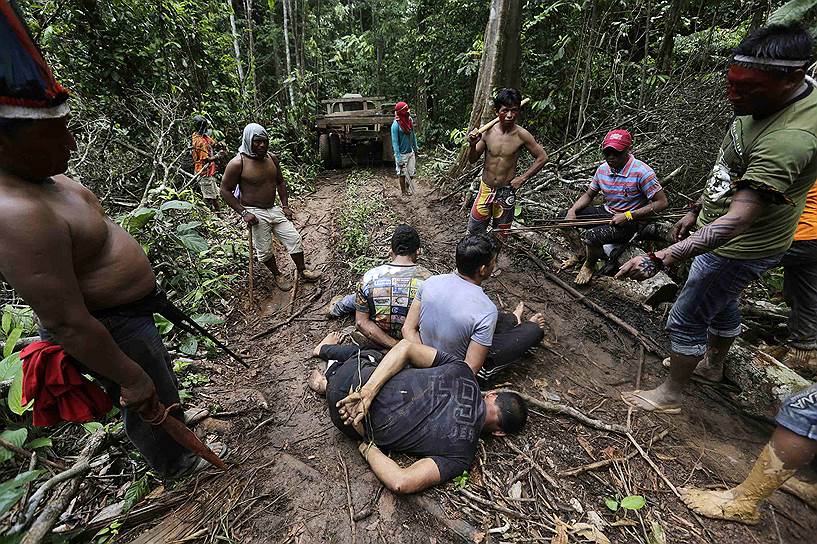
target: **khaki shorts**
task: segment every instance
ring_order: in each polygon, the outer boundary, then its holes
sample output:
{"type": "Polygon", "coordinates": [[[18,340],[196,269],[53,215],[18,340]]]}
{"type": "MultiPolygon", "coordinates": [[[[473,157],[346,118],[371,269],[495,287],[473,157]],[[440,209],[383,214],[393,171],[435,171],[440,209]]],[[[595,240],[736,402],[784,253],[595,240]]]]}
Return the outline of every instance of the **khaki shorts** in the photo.
{"type": "Polygon", "coordinates": [[[270,259],[274,254],[272,246],[272,239],[273,235],[286,249],[290,254],[303,253],[301,237],[291,221],[283,214],[282,210],[278,205],[271,208],[261,208],[249,206],[245,206],[246,210],[253,214],[258,220],[258,224],[252,226],[253,241],[257,258],[261,263],[270,259]]]}
{"type": "Polygon", "coordinates": [[[396,161],[396,174],[399,176],[403,176],[414,177],[416,174],[416,156],[414,152],[402,154],[403,164],[397,163],[396,161]]]}
{"type": "Polygon", "coordinates": [[[220,196],[219,185],[217,179],[211,176],[203,176],[199,178],[199,185],[204,199],[218,199],[220,196]]]}

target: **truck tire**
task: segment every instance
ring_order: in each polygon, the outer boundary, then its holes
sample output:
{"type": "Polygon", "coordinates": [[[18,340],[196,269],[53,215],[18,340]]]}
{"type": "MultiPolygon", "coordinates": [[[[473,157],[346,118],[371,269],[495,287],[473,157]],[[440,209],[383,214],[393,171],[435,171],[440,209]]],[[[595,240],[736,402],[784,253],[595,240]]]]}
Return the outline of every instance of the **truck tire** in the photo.
{"type": "Polygon", "coordinates": [[[337,133],[331,133],[329,137],[330,160],[331,168],[340,168],[342,165],[342,160],[341,153],[342,151],[340,137],[337,133]]]}
{"type": "Polygon", "coordinates": [[[324,168],[328,169],[332,168],[331,154],[330,147],[330,138],[328,134],[319,134],[319,150],[320,158],[324,167],[324,168]]]}

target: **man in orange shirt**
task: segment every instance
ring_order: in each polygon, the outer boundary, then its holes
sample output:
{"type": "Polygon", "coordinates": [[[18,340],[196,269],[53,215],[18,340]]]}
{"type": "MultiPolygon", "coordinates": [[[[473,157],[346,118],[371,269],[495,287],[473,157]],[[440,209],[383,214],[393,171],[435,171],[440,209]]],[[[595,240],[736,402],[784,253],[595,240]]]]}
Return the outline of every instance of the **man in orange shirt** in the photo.
{"type": "Polygon", "coordinates": [[[813,375],[817,374],[817,182],[807,195],[806,204],[797,227],[792,245],[782,258],[781,264],[784,268],[784,297],[791,310],[788,326],[789,330],[789,349],[784,359],[785,363],[799,370],[805,370],[813,375]]]}
{"type": "Polygon", "coordinates": [[[213,152],[214,140],[206,134],[208,123],[204,117],[198,115],[193,118],[194,130],[192,137],[192,155],[194,163],[194,172],[199,176],[198,180],[203,197],[209,206],[214,210],[219,210],[219,184],[216,179],[216,157],[213,152]]]}

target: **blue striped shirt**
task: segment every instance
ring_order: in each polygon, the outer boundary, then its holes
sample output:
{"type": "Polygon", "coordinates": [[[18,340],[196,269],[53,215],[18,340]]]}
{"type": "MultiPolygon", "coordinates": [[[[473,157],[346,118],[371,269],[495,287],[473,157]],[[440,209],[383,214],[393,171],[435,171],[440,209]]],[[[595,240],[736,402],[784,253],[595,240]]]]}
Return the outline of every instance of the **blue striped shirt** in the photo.
{"type": "Polygon", "coordinates": [[[629,155],[629,160],[620,172],[613,171],[605,160],[598,168],[587,190],[602,192],[605,202],[605,208],[612,213],[622,213],[635,210],[647,205],[654,195],[662,189],[653,170],[643,162],[637,159],[633,155],[629,155]]]}

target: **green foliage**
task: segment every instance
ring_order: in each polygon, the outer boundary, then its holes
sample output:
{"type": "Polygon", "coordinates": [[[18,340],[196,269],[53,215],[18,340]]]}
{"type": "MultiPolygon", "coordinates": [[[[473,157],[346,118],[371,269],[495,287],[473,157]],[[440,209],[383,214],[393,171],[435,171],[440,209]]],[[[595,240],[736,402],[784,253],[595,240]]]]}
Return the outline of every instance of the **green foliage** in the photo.
{"type": "Polygon", "coordinates": [[[384,201],[368,191],[367,182],[371,181],[371,174],[359,171],[351,174],[347,179],[347,200],[339,219],[339,228],[341,235],[340,248],[352,259],[350,265],[356,274],[361,274],[375,265],[382,259],[377,256],[377,250],[373,245],[373,234],[377,231],[377,227],[391,222],[392,215],[387,209],[384,201]]]}
{"type": "Polygon", "coordinates": [[[630,495],[623,498],[615,497],[607,497],[604,499],[606,507],[614,512],[618,512],[619,510],[630,511],[638,510],[642,508],[646,505],[646,500],[643,496],[637,495],[630,495]]]}
{"type": "MultiPolygon", "coordinates": [[[[0,438],[13,445],[18,447],[22,447],[26,440],[28,435],[28,431],[25,427],[20,429],[10,430],[5,430],[0,434],[0,438]]],[[[2,447],[0,447],[0,463],[8,460],[14,457],[13,452],[2,447]]]]}
{"type": "Polygon", "coordinates": [[[457,489],[464,489],[468,483],[469,475],[467,471],[463,471],[461,475],[454,477],[453,480],[454,484],[457,489]]]}
{"type": "Polygon", "coordinates": [[[33,470],[20,473],[12,479],[4,482],[0,483],[0,518],[5,514],[22,498],[26,491],[25,485],[37,479],[44,471],[42,470],[33,470]]]}

